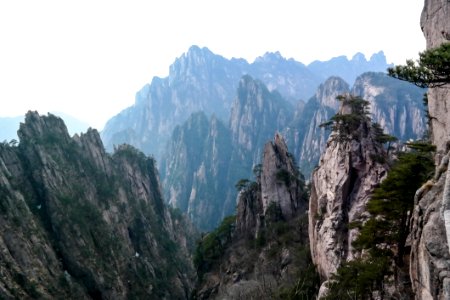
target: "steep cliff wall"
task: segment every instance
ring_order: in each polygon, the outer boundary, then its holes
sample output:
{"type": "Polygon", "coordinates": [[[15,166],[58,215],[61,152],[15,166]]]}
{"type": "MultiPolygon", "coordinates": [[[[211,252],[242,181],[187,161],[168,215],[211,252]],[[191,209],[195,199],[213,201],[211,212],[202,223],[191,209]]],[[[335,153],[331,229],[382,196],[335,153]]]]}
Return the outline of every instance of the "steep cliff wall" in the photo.
{"type": "Polygon", "coordinates": [[[169,204],[188,214],[198,228],[202,230],[209,230],[217,226],[219,221],[235,209],[235,201],[227,206],[226,198],[231,189],[235,193],[234,184],[237,178],[231,184],[228,178],[229,171],[236,166],[230,161],[232,149],[230,131],[220,120],[213,116],[209,120],[203,112],[193,114],[182,126],[176,127],[169,143],[168,151],[162,161],[161,173],[164,180],[165,194],[169,204]]]}
{"type": "Polygon", "coordinates": [[[450,299],[450,255],[447,237],[448,225],[444,220],[445,212],[448,207],[447,201],[450,199],[448,195],[450,188],[450,171],[448,171],[449,154],[444,156],[435,176],[416,192],[415,207],[412,218],[411,235],[411,248],[410,271],[412,286],[416,299],[440,299],[438,300],[450,299]]]}
{"type": "Polygon", "coordinates": [[[164,205],[161,194],[154,160],[127,146],[120,147],[112,156],[105,153],[98,131],[90,130],[85,134],[71,138],[62,120],[52,115],[44,116],[29,112],[18,133],[20,140],[19,146],[0,145],[0,248],[0,292],[4,299],[24,298],[116,299],[141,298],[153,299],[174,298],[187,298],[194,280],[187,250],[190,246],[188,236],[189,226],[183,218],[172,213],[164,205]]]}
{"type": "MultiPolygon", "coordinates": [[[[426,39],[427,49],[436,47],[445,42],[450,42],[450,3],[445,0],[425,0],[424,6],[420,22],[422,30],[426,39]]],[[[428,107],[431,120],[431,125],[432,141],[437,147],[438,151],[446,151],[446,144],[450,139],[450,89],[447,85],[443,87],[430,89],[428,93],[428,107]]]]}
{"type": "MultiPolygon", "coordinates": [[[[450,250],[449,246],[450,230],[450,172],[448,168],[449,150],[447,145],[450,139],[450,113],[448,109],[450,105],[450,88],[448,85],[438,88],[431,88],[428,92],[428,102],[431,121],[431,135],[432,141],[437,147],[438,153],[436,161],[440,162],[435,177],[416,192],[416,207],[413,215],[411,239],[412,243],[410,271],[413,290],[416,295],[416,299],[450,299],[450,250]]],[[[443,0],[426,0],[422,14],[421,24],[427,43],[428,49],[438,46],[442,43],[450,41],[450,2],[443,0]]]]}
{"type": "MultiPolygon", "coordinates": [[[[312,258],[317,267],[323,281],[326,282],[337,269],[341,263],[352,259],[358,254],[353,251],[352,243],[357,235],[357,229],[349,229],[349,223],[357,221],[363,221],[368,217],[365,207],[373,190],[386,174],[387,166],[380,162],[385,155],[382,145],[376,142],[370,121],[365,119],[351,130],[352,137],[348,139],[341,139],[342,132],[332,132],[325,151],[321,156],[318,168],[313,173],[311,183],[311,193],[309,205],[309,234],[312,258]]],[[[344,116],[354,113],[351,106],[344,104],[340,109],[339,115],[344,116]]]]}

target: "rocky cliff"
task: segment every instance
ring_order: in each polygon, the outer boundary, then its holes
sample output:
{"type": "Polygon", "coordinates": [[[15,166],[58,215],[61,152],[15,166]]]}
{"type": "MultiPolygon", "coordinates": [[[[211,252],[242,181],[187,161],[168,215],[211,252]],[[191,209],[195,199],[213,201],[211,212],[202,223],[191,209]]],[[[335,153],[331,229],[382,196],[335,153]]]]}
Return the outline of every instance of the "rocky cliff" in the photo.
{"type": "Polygon", "coordinates": [[[215,231],[204,237],[198,249],[198,255],[202,258],[196,262],[201,279],[196,290],[196,298],[201,299],[274,299],[282,297],[312,297],[317,287],[315,273],[308,252],[306,212],[307,198],[302,176],[297,169],[282,137],[277,134],[273,142],[267,143],[264,148],[261,168],[256,174],[256,181],[247,183],[239,194],[236,220],[228,230],[224,223],[215,231]],[[213,236],[217,246],[210,242],[213,236]],[[216,247],[221,250],[214,256],[216,247]]]}
{"type": "Polygon", "coordinates": [[[326,283],[335,272],[341,263],[352,259],[357,255],[351,245],[357,235],[357,229],[349,229],[349,224],[353,222],[362,222],[368,217],[365,207],[373,190],[386,175],[387,167],[382,161],[386,154],[381,144],[377,142],[369,118],[356,111],[352,101],[354,97],[348,96],[343,102],[338,113],[342,118],[342,122],[346,122],[345,116],[349,116],[349,120],[358,115],[362,118],[358,123],[349,123],[350,127],[340,130],[333,131],[327,143],[326,151],[321,155],[318,168],[313,171],[311,182],[311,193],[309,205],[309,234],[312,258],[323,281],[322,287],[324,291],[326,283]]]}
{"type": "Polygon", "coordinates": [[[180,216],[165,207],[161,194],[155,162],[130,146],[120,146],[112,156],[106,153],[97,131],[91,130],[79,136],[70,137],[62,120],[52,115],[40,116],[34,112],[29,112],[18,133],[21,142],[18,146],[0,145],[0,247],[0,292],[3,299],[32,298],[49,299],[58,298],[81,299],[123,299],[136,298],[159,299],[187,298],[195,278],[192,273],[188,251],[191,246],[189,224],[180,216]]]}
{"type": "MultiPolygon", "coordinates": [[[[448,169],[448,142],[450,138],[450,115],[448,109],[450,98],[450,90],[448,86],[437,88],[431,88],[428,92],[428,105],[431,122],[430,126],[432,142],[437,146],[438,153],[436,161],[441,163],[437,166],[436,176],[416,192],[416,207],[413,215],[411,239],[412,243],[410,271],[413,290],[417,299],[450,299],[450,250],[449,246],[450,230],[450,196],[450,173],[448,169]]],[[[450,2],[443,0],[426,0],[422,14],[421,24],[427,43],[427,48],[430,49],[450,40],[450,2]]]]}
{"type": "Polygon", "coordinates": [[[238,180],[236,178],[228,179],[231,169],[240,168],[230,161],[232,149],[230,130],[213,115],[209,120],[203,112],[195,113],[183,124],[175,128],[170,141],[167,154],[163,158],[161,172],[164,179],[165,195],[170,205],[188,214],[198,228],[202,230],[209,230],[217,226],[219,221],[235,210],[235,200],[228,204],[226,201],[228,193],[235,195],[234,183],[238,180]]]}
{"type": "Polygon", "coordinates": [[[236,98],[233,103],[229,122],[232,135],[232,142],[236,146],[236,150],[233,154],[236,158],[247,162],[251,156],[250,167],[258,162],[261,156],[260,148],[268,141],[275,131],[280,131],[288,125],[292,119],[293,110],[292,105],[285,100],[278,92],[270,92],[262,82],[247,75],[240,80],[236,98]]]}
{"type": "MultiPolygon", "coordinates": [[[[425,0],[420,22],[422,30],[426,39],[427,49],[436,47],[445,42],[450,42],[450,5],[448,1],[442,0],[425,0]]],[[[431,132],[433,144],[437,146],[438,151],[446,151],[446,144],[450,137],[450,113],[448,109],[448,105],[450,97],[450,88],[445,87],[430,89],[428,93],[428,108],[431,119],[431,132]]]]}

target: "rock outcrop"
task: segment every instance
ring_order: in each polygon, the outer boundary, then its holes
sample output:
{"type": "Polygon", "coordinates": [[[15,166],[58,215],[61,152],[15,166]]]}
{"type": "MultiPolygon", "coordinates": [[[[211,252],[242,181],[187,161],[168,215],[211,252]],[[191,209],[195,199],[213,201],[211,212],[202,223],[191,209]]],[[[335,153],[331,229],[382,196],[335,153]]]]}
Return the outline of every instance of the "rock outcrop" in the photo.
{"type": "Polygon", "coordinates": [[[449,205],[445,203],[449,200],[450,178],[450,171],[448,171],[449,153],[443,157],[441,164],[437,168],[436,175],[416,192],[415,205],[411,223],[411,235],[410,233],[411,245],[410,272],[412,287],[416,299],[437,299],[439,300],[450,299],[450,255],[447,235],[449,231],[448,225],[445,221],[445,211],[449,205]]]}
{"type": "Polygon", "coordinates": [[[261,192],[263,212],[266,213],[272,204],[280,208],[283,219],[288,220],[298,215],[299,211],[305,212],[306,208],[306,204],[301,202],[304,192],[299,184],[299,180],[300,174],[298,168],[292,155],[288,150],[283,138],[277,132],[273,143],[267,143],[264,148],[261,175],[261,192]]]}
{"type": "MultiPolygon", "coordinates": [[[[294,287],[297,294],[311,297],[317,287],[315,279],[315,274],[308,252],[306,212],[307,198],[302,177],[296,168],[292,157],[289,153],[282,137],[277,134],[274,141],[265,145],[261,168],[257,175],[256,182],[249,182],[239,194],[236,220],[229,241],[223,245],[224,249],[221,255],[210,262],[208,268],[204,269],[195,295],[199,299],[271,299],[289,295],[288,291],[294,287]],[[271,195],[270,202],[265,199],[263,195],[271,195]],[[300,281],[304,286],[297,285],[300,281]]],[[[218,229],[223,231],[223,225],[218,229]]],[[[209,240],[207,235],[204,239],[209,240]]]]}
{"type": "Polygon", "coordinates": [[[187,298],[195,279],[190,262],[188,248],[192,248],[192,227],[180,216],[165,207],[161,194],[155,162],[130,146],[120,146],[112,156],[106,153],[97,131],[92,130],[71,139],[62,120],[52,115],[40,116],[34,112],[29,112],[18,133],[21,142],[18,146],[0,145],[0,275],[0,294],[3,299],[31,298],[50,299],[57,298],[80,299],[123,299],[136,298],[159,299],[187,298]]]}
{"type": "MultiPolygon", "coordinates": [[[[363,222],[368,216],[365,207],[373,190],[386,175],[387,167],[382,161],[386,154],[381,144],[376,141],[369,118],[364,118],[352,132],[352,138],[341,138],[341,132],[333,132],[328,140],[326,150],[321,156],[318,168],[313,171],[311,182],[311,193],[309,205],[309,234],[312,258],[323,281],[322,288],[324,288],[326,282],[343,262],[353,259],[357,255],[351,245],[358,233],[357,229],[349,229],[349,224],[353,222],[363,222]]],[[[354,113],[352,106],[344,101],[339,111],[340,116],[354,113]]]]}
{"type": "MultiPolygon", "coordinates": [[[[428,93],[428,106],[430,117],[430,126],[432,143],[437,146],[438,153],[436,160],[438,164],[434,178],[425,184],[416,194],[416,204],[412,219],[411,240],[411,250],[410,271],[412,287],[417,299],[450,299],[450,249],[449,245],[450,231],[450,173],[448,169],[449,152],[448,145],[450,138],[450,114],[448,108],[450,104],[450,87],[448,85],[438,88],[429,88],[428,93]]],[[[450,2],[443,0],[426,0],[422,14],[421,24],[427,43],[428,49],[438,46],[442,43],[450,41],[450,2]]]]}

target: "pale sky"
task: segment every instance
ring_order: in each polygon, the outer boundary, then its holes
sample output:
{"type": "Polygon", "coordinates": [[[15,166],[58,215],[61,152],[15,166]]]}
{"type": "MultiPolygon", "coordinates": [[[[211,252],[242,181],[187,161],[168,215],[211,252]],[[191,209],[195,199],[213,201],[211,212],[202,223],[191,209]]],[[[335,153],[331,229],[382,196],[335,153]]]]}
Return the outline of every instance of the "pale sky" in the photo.
{"type": "Polygon", "coordinates": [[[29,110],[65,112],[101,130],[109,118],[134,103],[135,93],[155,76],[167,77],[170,64],[192,45],[207,47],[212,51],[227,58],[236,57],[244,58],[251,62],[268,51],[279,51],[284,57],[293,58],[306,64],[314,60],[326,60],[339,55],[353,56],[357,52],[362,52],[368,57],[381,50],[385,52],[388,62],[404,63],[407,58],[416,58],[419,51],[424,51],[425,43],[419,23],[424,0],[316,0],[312,1],[292,0],[226,0],[167,0],[163,1],[113,0],[80,0],[76,1],[60,0],[0,0],[0,116],[13,116],[22,115],[29,110]]]}

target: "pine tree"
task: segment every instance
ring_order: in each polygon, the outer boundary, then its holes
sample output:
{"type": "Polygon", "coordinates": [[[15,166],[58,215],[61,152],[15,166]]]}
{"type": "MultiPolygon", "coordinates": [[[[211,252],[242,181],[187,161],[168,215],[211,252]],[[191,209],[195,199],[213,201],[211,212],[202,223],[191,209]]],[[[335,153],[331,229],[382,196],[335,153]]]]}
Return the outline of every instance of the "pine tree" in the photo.
{"type": "Polygon", "coordinates": [[[407,60],[405,65],[401,66],[397,66],[388,69],[388,74],[393,77],[401,80],[408,81],[420,87],[425,88],[441,87],[442,86],[450,83],[450,43],[445,43],[438,47],[419,53],[419,59],[415,62],[412,60],[407,60]]]}

